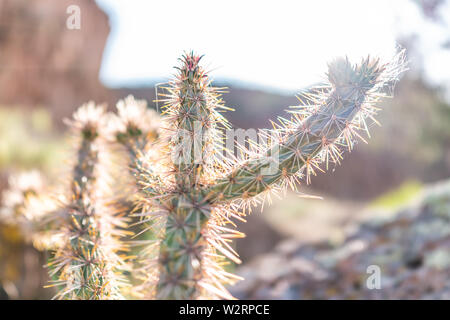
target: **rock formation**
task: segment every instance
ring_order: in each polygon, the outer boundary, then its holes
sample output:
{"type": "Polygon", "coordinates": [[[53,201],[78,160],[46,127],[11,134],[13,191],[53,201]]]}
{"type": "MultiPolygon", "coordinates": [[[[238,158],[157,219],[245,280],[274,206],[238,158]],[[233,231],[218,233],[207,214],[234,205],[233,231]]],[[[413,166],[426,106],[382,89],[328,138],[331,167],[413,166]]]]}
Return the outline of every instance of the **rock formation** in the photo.
{"type": "Polygon", "coordinates": [[[104,100],[106,93],[98,78],[102,56],[109,32],[109,25],[107,15],[99,9],[94,0],[40,0],[36,1],[22,0],[0,0],[0,104],[16,106],[20,105],[33,107],[39,105],[48,107],[56,119],[70,115],[76,106],[89,99],[104,100]],[[80,30],[67,28],[66,22],[70,15],[66,9],[72,5],[77,5],[80,9],[81,26],[80,30]]]}

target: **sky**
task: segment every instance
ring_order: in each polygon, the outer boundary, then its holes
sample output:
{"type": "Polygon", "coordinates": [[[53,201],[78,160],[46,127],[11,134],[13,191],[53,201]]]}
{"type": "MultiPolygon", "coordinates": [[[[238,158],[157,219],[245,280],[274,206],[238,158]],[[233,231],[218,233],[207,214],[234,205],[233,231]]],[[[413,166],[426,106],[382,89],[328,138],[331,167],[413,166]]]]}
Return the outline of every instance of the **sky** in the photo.
{"type": "Polygon", "coordinates": [[[450,81],[450,72],[444,72],[440,61],[450,60],[449,51],[438,50],[450,30],[425,21],[417,7],[411,0],[385,0],[369,1],[365,0],[267,1],[233,0],[221,1],[201,0],[177,1],[173,0],[159,1],[137,0],[97,0],[98,4],[107,12],[110,18],[111,32],[104,55],[100,78],[107,85],[112,87],[127,86],[147,86],[157,82],[166,82],[173,74],[177,59],[184,51],[191,50],[204,55],[205,64],[214,80],[255,88],[284,92],[295,92],[304,87],[321,80],[326,72],[327,62],[338,56],[347,56],[354,61],[371,54],[387,59],[395,53],[397,36],[417,31],[423,35],[419,41],[429,58],[424,63],[430,79],[437,82],[450,81]]]}

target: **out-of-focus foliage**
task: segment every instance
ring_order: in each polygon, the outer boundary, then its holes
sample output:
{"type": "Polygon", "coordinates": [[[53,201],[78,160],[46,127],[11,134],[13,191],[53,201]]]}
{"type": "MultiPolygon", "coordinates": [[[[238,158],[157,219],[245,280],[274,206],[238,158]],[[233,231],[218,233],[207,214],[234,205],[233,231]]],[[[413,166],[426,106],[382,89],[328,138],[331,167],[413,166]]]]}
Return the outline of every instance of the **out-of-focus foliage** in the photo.
{"type": "MultiPolygon", "coordinates": [[[[66,144],[66,138],[53,129],[53,123],[50,112],[42,107],[31,111],[22,108],[1,106],[0,111],[0,201],[5,201],[4,187],[8,187],[7,179],[12,173],[31,168],[39,168],[49,176],[53,176],[58,172],[63,161],[66,144]]],[[[0,221],[0,290],[0,298],[20,298],[24,299],[47,298],[51,296],[51,290],[44,290],[43,287],[47,280],[46,272],[42,267],[46,262],[46,254],[37,251],[30,242],[26,240],[27,236],[19,225],[5,221],[0,221]]]]}
{"type": "Polygon", "coordinates": [[[17,108],[9,108],[1,107],[0,112],[0,168],[39,168],[47,172],[50,172],[60,165],[64,154],[64,138],[57,136],[53,129],[51,115],[47,110],[42,108],[29,111],[17,108]]]}
{"type": "Polygon", "coordinates": [[[19,226],[0,223],[0,299],[45,299],[51,297],[51,290],[43,288],[47,280],[47,272],[42,267],[46,261],[46,255],[37,251],[32,245],[26,242],[19,226]]]}
{"type": "Polygon", "coordinates": [[[372,201],[371,206],[377,208],[381,208],[393,210],[397,209],[409,201],[413,199],[418,195],[422,188],[422,184],[417,181],[408,181],[404,183],[396,189],[392,191],[388,192],[383,195],[372,201]]]}
{"type": "Polygon", "coordinates": [[[379,135],[374,133],[373,144],[374,149],[390,148],[393,152],[407,155],[411,160],[415,160],[425,166],[445,165],[450,168],[450,106],[445,100],[443,94],[439,88],[433,88],[426,84],[420,79],[407,77],[398,85],[396,99],[386,103],[385,112],[382,117],[383,124],[383,128],[375,131],[384,131],[379,135]],[[401,119],[400,125],[397,125],[399,119],[401,119]],[[441,163],[447,160],[447,163],[441,163]]]}

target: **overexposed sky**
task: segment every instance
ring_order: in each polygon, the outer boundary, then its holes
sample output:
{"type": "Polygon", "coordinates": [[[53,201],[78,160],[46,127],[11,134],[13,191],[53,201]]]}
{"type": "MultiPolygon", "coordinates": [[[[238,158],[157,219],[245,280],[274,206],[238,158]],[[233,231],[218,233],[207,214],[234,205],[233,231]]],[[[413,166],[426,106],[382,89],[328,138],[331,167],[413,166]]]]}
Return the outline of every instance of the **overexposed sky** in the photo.
{"type": "Polygon", "coordinates": [[[326,69],[326,63],[336,56],[347,55],[353,60],[373,53],[387,58],[394,53],[396,45],[395,40],[398,34],[416,31],[425,32],[427,36],[419,41],[431,54],[436,54],[435,60],[425,61],[426,67],[438,81],[450,76],[450,70],[444,76],[440,60],[450,58],[436,49],[446,36],[442,29],[424,20],[417,7],[408,0],[343,0],[271,1],[229,0],[225,1],[201,0],[159,1],[137,0],[97,0],[98,4],[109,14],[112,29],[105,53],[100,77],[105,84],[111,86],[149,85],[157,81],[166,81],[174,72],[173,67],[184,50],[192,50],[205,55],[205,61],[215,79],[235,82],[252,87],[262,87],[287,92],[294,92],[321,79],[326,69]]]}

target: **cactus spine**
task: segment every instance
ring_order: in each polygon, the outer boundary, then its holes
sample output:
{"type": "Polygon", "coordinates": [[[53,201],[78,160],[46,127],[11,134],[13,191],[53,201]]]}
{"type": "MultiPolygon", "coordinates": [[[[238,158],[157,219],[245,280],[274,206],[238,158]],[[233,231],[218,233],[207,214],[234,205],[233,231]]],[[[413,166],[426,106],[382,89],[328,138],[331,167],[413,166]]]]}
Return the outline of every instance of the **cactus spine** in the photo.
{"type": "Polygon", "coordinates": [[[223,270],[224,256],[238,262],[237,254],[229,244],[230,239],[244,235],[228,227],[232,218],[240,218],[242,213],[236,210],[255,202],[255,197],[292,186],[306,175],[306,182],[310,184],[310,176],[321,170],[321,163],[339,163],[342,158],[342,147],[350,149],[354,146],[354,137],[360,137],[359,131],[367,131],[366,119],[372,119],[378,109],[374,104],[385,95],[385,89],[391,86],[405,68],[403,51],[390,64],[381,64],[379,60],[367,58],[355,66],[346,59],[338,59],[329,64],[328,83],[303,96],[307,102],[292,111],[292,120],[282,120],[280,125],[271,132],[272,141],[270,145],[262,145],[256,154],[248,152],[245,160],[232,162],[221,157],[222,152],[219,126],[227,128],[228,124],[218,111],[225,109],[220,98],[220,90],[212,88],[207,74],[199,63],[202,58],[192,53],[185,54],[182,58],[176,79],[171,82],[167,94],[161,95],[165,103],[166,127],[172,134],[172,140],[169,146],[171,157],[165,175],[164,188],[153,183],[154,176],[143,179],[148,187],[143,189],[156,211],[166,213],[165,231],[160,241],[160,251],[158,259],[159,278],[156,288],[156,299],[191,299],[208,297],[232,298],[223,285],[234,282],[237,278],[223,270]],[[275,171],[271,169],[275,162],[275,171]]]}

